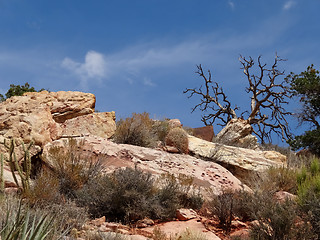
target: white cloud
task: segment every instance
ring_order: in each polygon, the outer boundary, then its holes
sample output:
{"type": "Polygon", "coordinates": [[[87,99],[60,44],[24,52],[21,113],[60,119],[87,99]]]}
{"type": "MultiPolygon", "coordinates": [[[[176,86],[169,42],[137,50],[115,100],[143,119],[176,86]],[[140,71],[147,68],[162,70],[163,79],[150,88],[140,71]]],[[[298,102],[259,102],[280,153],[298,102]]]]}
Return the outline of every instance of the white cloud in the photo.
{"type": "Polygon", "coordinates": [[[81,83],[82,87],[86,87],[88,79],[98,80],[102,80],[101,79],[106,77],[106,69],[107,65],[104,57],[103,54],[93,51],[88,51],[85,57],[85,59],[84,63],[80,63],[73,60],[67,57],[62,61],[62,67],[63,67],[69,70],[74,74],[79,76],[81,80],[81,83]]]}
{"type": "Polygon", "coordinates": [[[292,8],[296,3],[295,1],[291,0],[288,1],[283,5],[283,9],[286,10],[288,10],[292,8]]]}
{"type": "MultiPolygon", "coordinates": [[[[180,67],[185,69],[185,67],[192,68],[197,64],[203,63],[207,63],[218,68],[228,68],[222,64],[228,62],[233,59],[237,65],[237,57],[240,53],[245,54],[249,51],[267,47],[272,45],[288,26],[287,21],[281,21],[282,24],[273,24],[279,21],[278,17],[262,21],[262,27],[257,30],[253,28],[251,31],[243,33],[225,35],[224,33],[218,32],[214,34],[207,34],[200,36],[190,37],[184,41],[172,44],[164,43],[164,41],[156,41],[133,46],[112,54],[104,55],[101,53],[90,51],[86,54],[83,64],[67,57],[62,62],[63,67],[79,77],[83,88],[86,87],[89,80],[113,79],[125,81],[131,85],[136,84],[141,84],[147,86],[154,86],[158,85],[154,80],[156,74],[160,74],[164,71],[177,71],[180,67]]],[[[276,49],[272,49],[273,54],[276,49]]]]}
{"type": "Polygon", "coordinates": [[[228,3],[228,4],[231,8],[233,11],[235,8],[235,3],[234,2],[229,0],[228,3]]]}
{"type": "Polygon", "coordinates": [[[154,87],[152,86],[156,86],[157,85],[153,82],[152,81],[152,80],[148,78],[144,78],[144,82],[143,80],[144,85],[154,87]]]}

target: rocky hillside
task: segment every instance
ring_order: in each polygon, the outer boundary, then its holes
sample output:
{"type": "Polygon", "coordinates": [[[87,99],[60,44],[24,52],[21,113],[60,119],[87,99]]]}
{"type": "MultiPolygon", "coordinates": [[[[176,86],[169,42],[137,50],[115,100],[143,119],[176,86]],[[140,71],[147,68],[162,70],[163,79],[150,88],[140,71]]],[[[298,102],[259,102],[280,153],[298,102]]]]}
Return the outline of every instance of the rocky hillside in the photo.
{"type": "MultiPolygon", "coordinates": [[[[38,93],[27,93],[20,97],[12,97],[4,102],[0,103],[0,142],[4,142],[5,139],[15,139],[17,144],[16,153],[19,162],[22,158],[24,153],[21,143],[35,142],[30,151],[32,162],[42,166],[53,168],[55,159],[49,151],[53,148],[67,148],[68,140],[73,139],[80,143],[77,151],[90,159],[94,158],[101,163],[106,174],[125,167],[137,168],[158,177],[168,174],[176,176],[182,175],[191,177],[193,186],[201,187],[203,195],[208,195],[209,190],[218,196],[225,189],[239,190],[243,189],[250,190],[239,180],[246,178],[248,174],[264,171],[271,166],[283,166],[286,162],[286,157],[277,152],[248,149],[211,142],[189,135],[188,139],[189,145],[189,154],[170,153],[160,148],[153,149],[125,144],[116,144],[110,139],[116,131],[115,112],[95,112],[95,96],[89,93],[75,92],[50,92],[45,91],[38,93]]],[[[3,174],[6,191],[8,192],[17,187],[10,170],[9,166],[5,164],[3,174]]],[[[185,223],[179,230],[186,227],[192,228],[199,224],[205,229],[197,216],[198,221],[185,223]]],[[[8,149],[1,143],[0,150],[8,159],[8,149]]],[[[235,128],[233,135],[242,129],[235,128]]],[[[220,239],[212,236],[208,239],[220,239]]],[[[222,135],[226,138],[225,129],[222,135]]],[[[106,226],[102,222],[99,227],[106,226]]]]}

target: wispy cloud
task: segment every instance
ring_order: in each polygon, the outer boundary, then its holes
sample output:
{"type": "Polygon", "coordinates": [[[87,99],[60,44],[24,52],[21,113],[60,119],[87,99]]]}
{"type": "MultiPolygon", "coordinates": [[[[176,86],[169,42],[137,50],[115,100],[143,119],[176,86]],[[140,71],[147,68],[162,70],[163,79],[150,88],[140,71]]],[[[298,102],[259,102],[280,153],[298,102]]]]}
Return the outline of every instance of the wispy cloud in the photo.
{"type": "MultiPolygon", "coordinates": [[[[85,87],[89,80],[110,80],[115,79],[125,81],[132,85],[139,84],[151,87],[157,85],[157,74],[162,74],[162,72],[174,72],[181,68],[193,68],[196,64],[207,63],[220,69],[226,70],[230,60],[234,60],[235,64],[239,63],[236,60],[238,54],[246,54],[257,49],[266,48],[272,45],[288,26],[286,22],[274,17],[263,22],[262,27],[257,30],[253,29],[244,33],[240,32],[227,35],[219,32],[191,37],[181,42],[170,44],[157,41],[132,46],[112,54],[100,53],[93,51],[87,52],[84,62],[76,61],[69,57],[63,59],[61,66],[79,77],[82,87],[85,87]],[[281,22],[281,24],[273,24],[276,22],[281,22]]],[[[272,55],[277,49],[272,49],[271,51],[272,55]]],[[[262,54],[260,52],[253,54],[262,54]]]]}
{"type": "Polygon", "coordinates": [[[156,86],[156,84],[155,83],[151,81],[152,80],[148,78],[144,78],[144,82],[143,80],[144,85],[154,87],[152,86],[156,86]]]}
{"type": "Polygon", "coordinates": [[[233,11],[235,9],[235,5],[234,1],[229,0],[228,3],[228,4],[233,11]]]}
{"type": "Polygon", "coordinates": [[[77,62],[67,57],[62,61],[62,67],[69,70],[74,74],[81,78],[81,85],[85,88],[89,79],[93,79],[100,80],[106,77],[106,73],[107,65],[105,58],[103,54],[93,51],[88,51],[85,57],[85,59],[83,63],[77,62]]]}
{"type": "Polygon", "coordinates": [[[288,2],[287,0],[283,6],[283,10],[288,10],[295,6],[296,4],[296,2],[292,0],[289,0],[288,2]]]}

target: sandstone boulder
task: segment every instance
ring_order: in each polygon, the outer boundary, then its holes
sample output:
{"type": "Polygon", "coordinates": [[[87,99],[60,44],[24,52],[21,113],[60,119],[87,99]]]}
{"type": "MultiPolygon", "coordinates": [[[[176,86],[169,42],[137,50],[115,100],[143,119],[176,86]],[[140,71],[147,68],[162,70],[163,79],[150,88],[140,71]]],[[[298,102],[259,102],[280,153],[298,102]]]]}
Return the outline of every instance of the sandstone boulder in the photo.
{"type": "Polygon", "coordinates": [[[168,122],[169,128],[183,127],[182,126],[182,125],[179,119],[170,119],[168,122]]]}
{"type": "Polygon", "coordinates": [[[44,91],[40,92],[28,92],[23,95],[30,98],[38,103],[37,105],[45,105],[49,108],[53,118],[56,122],[61,123],[68,119],[92,113],[94,112],[95,104],[96,100],[94,95],[90,93],[86,93],[73,91],[67,91],[51,92],[44,91]]]}
{"type": "MultiPolygon", "coordinates": [[[[4,139],[15,138],[17,143],[17,154],[19,159],[22,155],[21,148],[19,146],[22,141],[26,143],[34,141],[35,145],[31,151],[31,155],[37,154],[45,144],[54,140],[58,139],[63,135],[81,135],[92,134],[108,138],[114,134],[115,130],[115,112],[103,113],[94,113],[95,101],[95,96],[89,93],[75,92],[51,92],[43,91],[41,92],[34,92],[26,93],[22,96],[14,96],[0,103],[0,143],[2,143],[4,139]]],[[[0,152],[5,152],[8,150],[1,144],[0,145],[0,152]]]]}
{"type": "Polygon", "coordinates": [[[226,144],[231,145],[235,145],[240,147],[251,148],[253,149],[258,147],[257,139],[256,137],[252,135],[253,129],[251,125],[245,120],[240,118],[236,119],[234,119],[230,120],[226,126],[217,134],[216,139],[217,142],[226,144]]]}
{"type": "Polygon", "coordinates": [[[65,122],[61,124],[62,132],[61,136],[71,136],[90,135],[94,135],[106,138],[110,138],[114,133],[116,129],[115,116],[115,112],[99,112],[81,116],[66,120],[65,122]]]}
{"type": "MultiPolygon", "coordinates": [[[[136,166],[140,169],[151,173],[156,176],[160,176],[164,174],[173,174],[177,176],[182,175],[193,177],[193,184],[194,184],[203,188],[205,195],[209,189],[215,194],[220,194],[224,188],[230,188],[236,190],[242,189],[242,183],[228,171],[228,170],[216,163],[206,161],[187,155],[175,154],[171,154],[163,151],[136,146],[123,144],[117,144],[103,138],[96,136],[75,137],[74,139],[80,142],[84,142],[81,145],[80,154],[86,154],[86,158],[90,157],[98,159],[99,158],[104,167],[104,172],[112,172],[116,169],[122,167],[130,167],[134,168],[136,166]]],[[[55,146],[59,146],[62,148],[66,148],[68,143],[68,139],[60,139],[47,144],[44,146],[43,155],[49,165],[55,165],[51,163],[54,160],[50,154],[50,149],[55,146]]]]}
{"type": "Polygon", "coordinates": [[[177,219],[181,221],[186,221],[192,219],[197,218],[197,214],[193,209],[189,209],[181,208],[182,209],[177,209],[176,214],[177,219]]]}
{"type": "Polygon", "coordinates": [[[286,164],[286,157],[278,152],[273,151],[269,151],[255,150],[231,146],[224,145],[216,143],[212,143],[189,135],[189,149],[190,153],[200,158],[215,162],[220,164],[225,167],[229,170],[236,176],[243,179],[247,177],[247,175],[253,172],[260,172],[264,171],[270,167],[280,167],[286,164]]]}
{"type": "Polygon", "coordinates": [[[214,133],[213,126],[204,126],[206,127],[193,128],[193,134],[194,136],[210,142],[212,142],[214,135],[214,133]]]}

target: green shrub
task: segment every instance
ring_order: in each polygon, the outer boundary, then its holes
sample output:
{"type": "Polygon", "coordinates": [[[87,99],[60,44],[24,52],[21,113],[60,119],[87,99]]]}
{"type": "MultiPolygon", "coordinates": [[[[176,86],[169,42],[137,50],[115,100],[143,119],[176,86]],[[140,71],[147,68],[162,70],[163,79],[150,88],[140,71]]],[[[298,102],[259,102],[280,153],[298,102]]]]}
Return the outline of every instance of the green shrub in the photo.
{"type": "Polygon", "coordinates": [[[270,197],[263,200],[265,201],[259,202],[261,204],[257,206],[258,210],[256,213],[257,224],[253,224],[251,228],[251,234],[250,234],[253,239],[260,239],[262,240],[267,239],[276,239],[283,240],[292,239],[296,239],[297,234],[300,234],[297,231],[298,227],[296,226],[295,222],[297,218],[297,207],[295,203],[288,200],[283,203],[275,202],[270,197]]]}
{"type": "Polygon", "coordinates": [[[150,118],[148,113],[137,114],[133,112],[132,117],[120,120],[117,124],[117,128],[113,138],[116,143],[128,144],[140,146],[145,147],[152,147],[156,146],[157,137],[153,130],[154,121],[150,118]]]}
{"type": "Polygon", "coordinates": [[[87,206],[92,217],[99,217],[104,216],[111,221],[120,221],[130,223],[146,217],[160,219],[164,220],[173,218],[178,207],[183,206],[182,202],[190,204],[194,201],[199,205],[199,199],[195,200],[189,200],[194,198],[192,196],[187,200],[179,182],[175,177],[167,177],[156,183],[154,178],[149,173],[145,173],[138,169],[124,168],[126,169],[118,169],[112,173],[96,178],[89,182],[81,189],[77,191],[77,202],[82,206],[87,206]]]}
{"type": "Polygon", "coordinates": [[[189,144],[188,135],[182,128],[177,128],[170,129],[166,137],[166,145],[176,147],[180,153],[184,153],[186,154],[189,152],[188,145],[189,144]]]}
{"type": "Polygon", "coordinates": [[[106,175],[89,182],[84,188],[78,191],[77,197],[78,202],[83,206],[88,206],[90,214],[94,217],[106,216],[108,220],[115,221],[133,222],[146,217],[162,217],[165,211],[164,208],[168,208],[168,205],[175,202],[173,198],[175,193],[174,189],[170,189],[171,191],[168,197],[164,192],[168,193],[170,191],[165,191],[163,187],[163,193],[154,187],[154,180],[151,175],[152,174],[145,173],[136,168],[136,169],[127,168],[125,169],[117,169],[114,173],[106,175]]]}
{"type": "Polygon", "coordinates": [[[302,211],[305,222],[310,223],[312,227],[312,231],[317,235],[313,239],[320,239],[320,179],[320,174],[319,159],[314,157],[309,166],[303,167],[297,175],[298,189],[297,193],[298,193],[299,204],[302,211]]]}
{"type": "Polygon", "coordinates": [[[60,194],[60,192],[59,179],[50,171],[46,170],[42,170],[36,177],[34,180],[29,192],[26,194],[24,194],[24,196],[28,202],[29,203],[33,206],[34,205],[43,205],[55,203],[57,204],[62,202],[63,198],[62,194],[60,194]]]}
{"type": "Polygon", "coordinates": [[[101,165],[99,161],[85,154],[82,150],[81,152],[81,148],[85,142],[78,142],[73,139],[69,139],[66,148],[58,147],[52,147],[49,151],[49,155],[53,166],[52,177],[58,179],[59,183],[59,192],[69,198],[75,198],[75,191],[79,189],[91,179],[99,175],[101,170],[101,165]]]}
{"type": "Polygon", "coordinates": [[[168,133],[170,128],[168,120],[158,120],[153,122],[152,131],[156,136],[157,140],[163,142],[161,143],[165,143],[165,139],[168,133]]]}
{"type": "Polygon", "coordinates": [[[224,189],[221,194],[212,196],[212,199],[209,203],[209,207],[213,215],[217,217],[219,221],[219,224],[223,230],[227,233],[231,232],[231,224],[233,219],[234,211],[234,192],[230,189],[224,189]]]}

